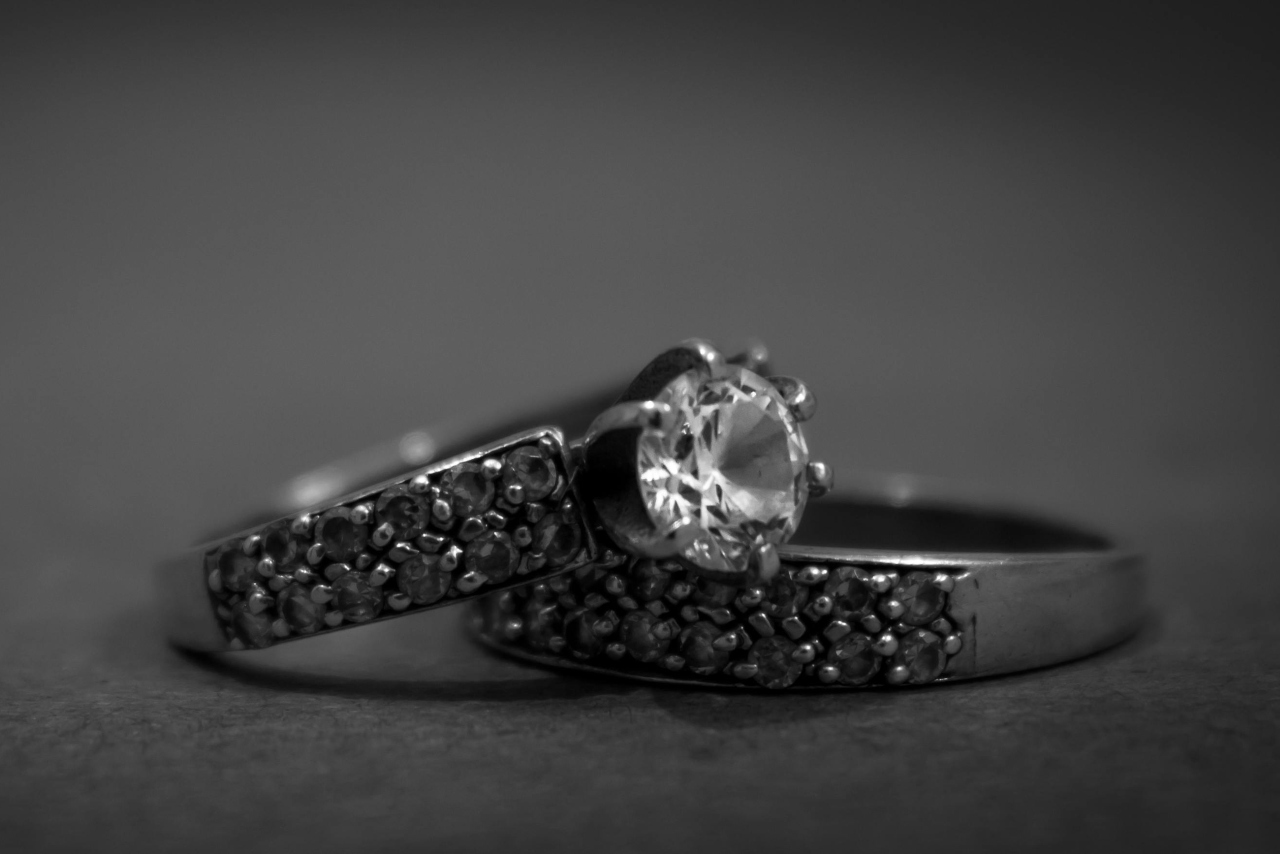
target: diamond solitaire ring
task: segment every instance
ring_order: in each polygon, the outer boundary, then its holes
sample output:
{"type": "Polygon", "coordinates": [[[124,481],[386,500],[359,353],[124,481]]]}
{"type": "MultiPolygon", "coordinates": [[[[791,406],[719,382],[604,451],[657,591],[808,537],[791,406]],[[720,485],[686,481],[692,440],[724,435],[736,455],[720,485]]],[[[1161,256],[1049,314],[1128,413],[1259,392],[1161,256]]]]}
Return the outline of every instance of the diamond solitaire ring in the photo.
{"type": "Polygon", "coordinates": [[[550,419],[560,426],[525,430],[488,443],[456,437],[446,441],[422,433],[417,444],[401,442],[391,460],[336,465],[295,482],[281,509],[232,533],[218,535],[162,566],[159,574],[172,641],[191,650],[214,651],[259,648],[555,578],[582,568],[619,567],[630,559],[660,559],[720,584],[770,584],[780,573],[779,547],[796,531],[809,497],[823,494],[833,486],[829,467],[811,459],[799,423],[814,414],[813,394],[798,379],[767,377],[763,347],[728,360],[707,343],[695,339],[655,357],[611,407],[588,401],[550,419]],[[578,443],[566,440],[580,430],[584,408],[598,413],[578,443]],[[360,473],[382,475],[373,486],[359,486],[360,473]]]}

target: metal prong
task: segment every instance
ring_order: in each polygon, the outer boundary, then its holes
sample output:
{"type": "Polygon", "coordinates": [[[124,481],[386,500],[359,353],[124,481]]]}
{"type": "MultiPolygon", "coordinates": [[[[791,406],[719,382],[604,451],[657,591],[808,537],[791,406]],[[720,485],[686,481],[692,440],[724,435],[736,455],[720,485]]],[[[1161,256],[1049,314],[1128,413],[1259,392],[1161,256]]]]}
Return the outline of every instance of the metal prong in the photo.
{"type": "Polygon", "coordinates": [[[652,401],[633,401],[614,405],[602,412],[592,423],[587,431],[586,442],[591,443],[604,433],[619,429],[638,428],[665,433],[675,427],[676,413],[669,404],[652,401]]]}
{"type": "Polygon", "coordinates": [[[748,575],[753,583],[768,582],[778,574],[781,565],[776,546],[771,543],[758,543],[752,548],[748,575]]]}
{"type": "Polygon", "coordinates": [[[820,497],[830,491],[834,484],[834,473],[829,465],[820,461],[814,461],[807,464],[807,482],[809,494],[814,497],[820,497]]]}
{"type": "Polygon", "coordinates": [[[769,359],[769,351],[762,341],[751,341],[746,349],[741,353],[733,357],[728,361],[758,374],[767,367],[769,359]]]}
{"type": "Polygon", "coordinates": [[[682,342],[681,347],[694,351],[705,366],[711,377],[721,377],[726,375],[728,367],[725,357],[710,343],[702,339],[693,338],[682,342]]]}
{"type": "Polygon", "coordinates": [[[816,410],[816,398],[806,385],[796,378],[783,376],[768,377],[769,382],[774,386],[786,402],[788,408],[797,421],[806,421],[813,417],[816,410]]]}

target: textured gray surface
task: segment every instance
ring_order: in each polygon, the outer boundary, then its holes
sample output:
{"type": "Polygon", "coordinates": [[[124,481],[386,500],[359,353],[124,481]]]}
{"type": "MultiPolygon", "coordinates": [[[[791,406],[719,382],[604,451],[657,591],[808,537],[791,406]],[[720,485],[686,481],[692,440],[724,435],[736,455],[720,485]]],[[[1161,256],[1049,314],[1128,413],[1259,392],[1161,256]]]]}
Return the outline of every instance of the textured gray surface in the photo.
{"type": "Polygon", "coordinates": [[[565,850],[1050,849],[1258,850],[1280,829],[1277,523],[1277,150],[1275,54],[1253,19],[1142,5],[1126,11],[1033,12],[1008,8],[690,11],[304,9],[204,12],[161,7],[97,12],[8,10],[0,32],[0,378],[5,610],[0,615],[0,835],[5,849],[296,850],[490,849],[530,841],[565,850]],[[658,348],[693,333],[729,344],[756,333],[820,394],[810,443],[840,469],[910,470],[967,480],[1107,525],[1151,554],[1153,619],[1139,640],[1089,661],[998,680],[876,695],[732,696],[565,678],[490,659],[464,640],[447,610],[275,650],[246,663],[202,666],[165,649],[156,633],[148,569],[160,557],[297,471],[432,418],[491,413],[627,372],[658,348]]]}

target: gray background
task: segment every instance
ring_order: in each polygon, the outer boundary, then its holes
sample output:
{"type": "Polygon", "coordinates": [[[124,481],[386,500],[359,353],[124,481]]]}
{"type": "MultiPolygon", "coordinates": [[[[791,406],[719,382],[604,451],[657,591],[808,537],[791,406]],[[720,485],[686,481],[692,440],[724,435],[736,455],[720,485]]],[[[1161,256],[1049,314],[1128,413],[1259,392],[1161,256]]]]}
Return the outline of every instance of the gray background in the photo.
{"type": "Polygon", "coordinates": [[[599,851],[1069,849],[1240,850],[1265,848],[1279,828],[1277,473],[1278,80],[1274,33],[1251,8],[1150,4],[1051,9],[1023,5],[675,6],[29,7],[6,5],[0,25],[0,458],[3,468],[0,646],[0,846],[8,850],[492,850],[507,846],[599,851]],[[161,644],[149,576],[153,562],[301,470],[434,418],[484,417],[628,373],[660,348],[695,333],[731,347],[756,334],[820,395],[810,445],[840,470],[903,470],[954,477],[1100,523],[1150,553],[1153,620],[1136,642],[1089,660],[1023,675],[916,691],[825,696],[730,696],[557,676],[489,658],[462,639],[450,610],[272,650],[246,665],[198,666],[161,644]]]}

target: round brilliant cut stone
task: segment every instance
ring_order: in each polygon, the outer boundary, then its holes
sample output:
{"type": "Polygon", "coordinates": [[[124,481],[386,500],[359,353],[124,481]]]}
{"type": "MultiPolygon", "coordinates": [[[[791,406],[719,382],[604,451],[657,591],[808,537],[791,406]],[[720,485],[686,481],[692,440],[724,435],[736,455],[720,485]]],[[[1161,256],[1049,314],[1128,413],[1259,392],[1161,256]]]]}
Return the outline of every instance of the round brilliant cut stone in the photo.
{"type": "Polygon", "coordinates": [[[396,574],[396,582],[400,592],[408,596],[414,605],[432,604],[442,598],[448,590],[451,582],[451,574],[442,570],[439,565],[441,556],[433,554],[418,554],[407,559],[398,568],[396,574]]]}
{"type": "Polygon", "coordinates": [[[754,679],[764,687],[772,689],[785,688],[794,683],[801,673],[802,665],[793,660],[792,656],[798,645],[786,638],[775,635],[757,641],[752,645],[748,657],[748,662],[757,665],[758,669],[754,679]]]}
{"type": "Polygon", "coordinates": [[[379,615],[382,605],[382,598],[378,590],[371,586],[360,572],[351,571],[344,574],[335,580],[332,585],[334,593],[334,604],[346,620],[355,623],[366,622],[379,615]]]}
{"type": "Polygon", "coordinates": [[[508,453],[503,462],[503,480],[505,485],[518,485],[522,487],[525,501],[538,501],[550,495],[555,489],[557,481],[557,472],[553,463],[539,448],[532,446],[523,446],[508,453]]]}
{"type": "Polygon", "coordinates": [[[298,543],[287,522],[279,522],[269,526],[261,532],[262,550],[264,556],[271,559],[277,567],[285,567],[293,562],[298,553],[298,543]]]}
{"type": "Polygon", "coordinates": [[[248,607],[246,603],[241,602],[234,607],[232,619],[232,628],[235,636],[247,646],[253,648],[264,648],[272,645],[276,639],[272,629],[272,618],[266,613],[254,614],[248,607]]]}
{"type": "Polygon", "coordinates": [[[367,545],[368,535],[367,527],[351,520],[350,508],[340,507],[326,511],[317,521],[315,529],[316,537],[331,560],[342,563],[350,562],[360,554],[367,545]]]}
{"type": "Polygon", "coordinates": [[[519,559],[519,551],[507,533],[499,531],[486,531],[467,544],[464,554],[464,561],[467,571],[480,573],[491,583],[495,584],[505,582],[515,569],[519,559]]]}
{"type": "Polygon", "coordinates": [[[622,640],[630,654],[640,662],[654,662],[665,654],[670,644],[670,637],[659,637],[655,630],[663,621],[644,609],[631,612],[623,619],[620,632],[622,640]]]}
{"type": "Polygon", "coordinates": [[[940,676],[947,663],[947,657],[943,649],[943,639],[938,635],[925,629],[915,629],[900,639],[898,650],[893,659],[894,666],[901,665],[906,667],[909,675],[907,681],[913,684],[920,684],[932,681],[940,676]]]}
{"type": "Polygon", "coordinates": [[[851,573],[832,574],[823,591],[833,599],[832,616],[836,619],[854,623],[871,614],[876,603],[876,598],[872,590],[851,573]]]}
{"type": "Polygon", "coordinates": [[[670,582],[670,573],[661,568],[652,560],[642,560],[636,565],[631,574],[633,587],[636,597],[645,603],[658,599],[664,595],[670,582]]]}
{"type": "Polygon", "coordinates": [[[652,430],[642,433],[637,452],[641,497],[651,518],[659,528],[668,528],[685,518],[692,518],[704,532],[681,556],[704,570],[737,573],[746,567],[751,548],[758,543],[783,543],[793,534],[801,518],[807,496],[806,477],[808,450],[800,428],[782,396],[767,380],[743,368],[731,367],[726,375],[708,380],[692,371],[675,378],[654,400],[671,405],[677,413],[676,426],[665,435],[652,430]]]}
{"type": "Polygon", "coordinates": [[[448,494],[452,498],[453,512],[460,517],[467,517],[481,514],[487,510],[494,499],[495,491],[492,481],[485,477],[481,466],[473,463],[465,463],[451,470],[445,486],[448,494]]]}
{"type": "Polygon", "coordinates": [[[782,619],[796,615],[805,605],[808,599],[808,588],[797,584],[789,573],[783,572],[777,575],[766,589],[766,596],[761,608],[768,613],[782,619]]]}
{"type": "Polygon", "coordinates": [[[911,625],[924,625],[930,623],[941,614],[946,603],[946,593],[935,583],[932,572],[914,571],[904,575],[893,590],[892,597],[904,605],[905,611],[900,620],[911,625]]]}
{"type": "Polygon", "coordinates": [[[879,670],[881,659],[874,651],[872,637],[861,633],[853,633],[837,642],[828,652],[827,660],[836,666],[839,672],[838,681],[846,685],[863,685],[870,681],[879,670]]]}
{"type": "Polygon", "coordinates": [[[601,618],[598,613],[589,609],[582,609],[571,614],[565,621],[564,629],[566,642],[573,651],[584,657],[590,657],[598,654],[602,651],[605,644],[605,640],[594,632],[595,623],[601,618]]]}
{"type": "Polygon", "coordinates": [[[569,562],[577,553],[581,544],[581,534],[575,521],[566,514],[558,513],[551,513],[541,519],[534,528],[532,547],[535,553],[541,553],[545,558],[548,566],[557,567],[569,562]]]}
{"type": "Polygon", "coordinates": [[[532,647],[539,650],[548,648],[551,638],[559,634],[560,624],[559,610],[554,603],[550,603],[531,601],[526,607],[524,615],[524,626],[526,642],[532,647]]]}
{"type": "Polygon", "coordinates": [[[289,627],[299,634],[308,634],[323,628],[325,606],[312,601],[307,587],[298,583],[291,583],[277,595],[277,608],[289,627]]]}
{"type": "Polygon", "coordinates": [[[235,542],[223,546],[216,555],[215,560],[223,588],[235,592],[244,592],[255,579],[257,560],[244,554],[239,542],[235,542]]]}
{"type": "Polygon", "coordinates": [[[394,530],[394,538],[401,540],[411,540],[422,534],[426,529],[428,514],[427,504],[404,485],[398,485],[386,489],[379,497],[376,504],[376,513],[379,524],[389,524],[394,530]]]}
{"type": "Polygon", "coordinates": [[[721,672],[727,664],[730,656],[730,651],[718,649],[713,644],[721,635],[721,631],[709,623],[699,622],[687,629],[681,636],[681,655],[686,661],[689,671],[697,675],[710,675],[721,672]]]}

